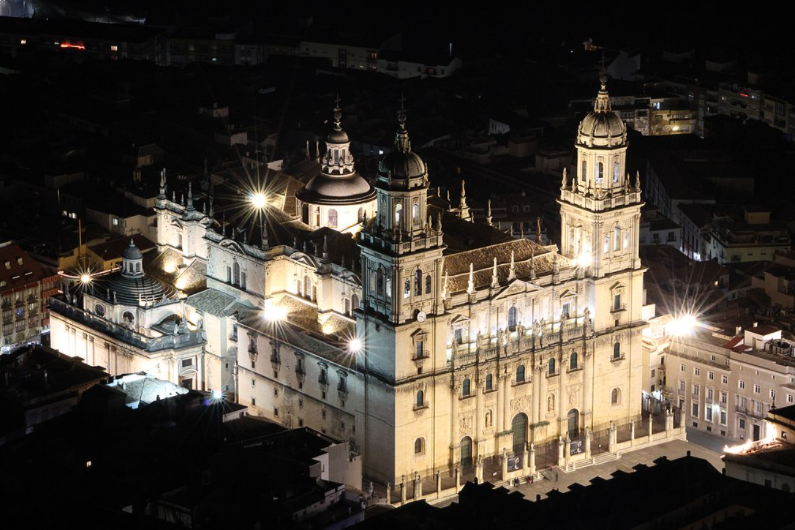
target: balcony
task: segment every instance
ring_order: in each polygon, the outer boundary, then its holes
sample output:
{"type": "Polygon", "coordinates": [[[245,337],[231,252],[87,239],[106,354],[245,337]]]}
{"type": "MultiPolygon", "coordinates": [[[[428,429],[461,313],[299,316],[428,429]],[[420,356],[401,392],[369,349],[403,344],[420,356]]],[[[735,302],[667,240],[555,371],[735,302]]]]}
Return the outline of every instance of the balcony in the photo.
{"type": "Polygon", "coordinates": [[[626,311],[627,307],[628,306],[624,303],[625,304],[613,304],[610,309],[611,313],[626,311]]]}

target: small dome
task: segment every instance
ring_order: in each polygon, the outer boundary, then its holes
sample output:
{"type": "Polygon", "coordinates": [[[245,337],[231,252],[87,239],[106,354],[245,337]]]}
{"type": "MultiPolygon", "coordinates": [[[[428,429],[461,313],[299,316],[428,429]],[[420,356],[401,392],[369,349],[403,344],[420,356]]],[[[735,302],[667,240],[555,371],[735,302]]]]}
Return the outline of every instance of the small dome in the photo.
{"type": "Polygon", "coordinates": [[[356,172],[346,176],[331,176],[320,172],[310,180],[307,185],[296,193],[297,198],[303,202],[318,204],[338,204],[343,203],[354,204],[372,200],[375,195],[374,187],[356,172]]]}
{"type": "Polygon", "coordinates": [[[135,260],[142,259],[143,257],[142,253],[134,243],[132,239],[130,241],[130,245],[124,250],[122,255],[123,259],[131,260],[135,260]]]}
{"type": "Polygon", "coordinates": [[[328,134],[327,138],[327,142],[336,144],[349,143],[349,138],[347,134],[344,130],[335,128],[328,134]]]}
{"type": "Polygon", "coordinates": [[[622,119],[612,111],[596,111],[588,114],[581,122],[578,133],[578,142],[592,145],[601,146],[614,145],[623,142],[626,131],[626,127],[622,119]]]}
{"type": "Polygon", "coordinates": [[[385,177],[391,176],[392,179],[396,179],[419,178],[424,176],[426,172],[426,168],[424,163],[418,155],[412,152],[404,152],[392,151],[383,158],[379,165],[379,174],[385,177]]]}

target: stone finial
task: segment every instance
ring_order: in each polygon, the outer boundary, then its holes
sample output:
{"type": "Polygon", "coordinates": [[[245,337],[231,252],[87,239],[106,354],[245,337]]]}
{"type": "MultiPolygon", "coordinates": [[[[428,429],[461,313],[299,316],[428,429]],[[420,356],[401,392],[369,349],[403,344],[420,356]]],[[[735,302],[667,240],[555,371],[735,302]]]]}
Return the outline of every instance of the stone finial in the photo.
{"type": "Polygon", "coordinates": [[[511,257],[509,273],[508,280],[512,280],[516,278],[515,271],[515,254],[513,250],[511,252],[511,257]]]}
{"type": "Polygon", "coordinates": [[[531,266],[530,277],[533,281],[534,280],[536,279],[536,275],[535,254],[535,250],[534,247],[531,251],[531,257],[530,262],[531,266]]]}
{"type": "Polygon", "coordinates": [[[486,221],[489,226],[493,226],[492,219],[491,199],[490,201],[490,198],[487,202],[487,208],[486,221]]]}
{"type": "Polygon", "coordinates": [[[561,189],[565,189],[568,185],[567,168],[564,167],[563,170],[562,174],[562,178],[561,189]]]}
{"type": "Polygon", "coordinates": [[[491,287],[494,288],[498,288],[499,286],[498,271],[498,264],[497,259],[495,256],[493,259],[493,265],[492,278],[491,287]]]}
{"type": "Polygon", "coordinates": [[[636,171],[635,186],[635,190],[638,191],[640,190],[640,176],[639,171],[640,170],[636,171]]]}
{"type": "Polygon", "coordinates": [[[468,286],[467,293],[470,294],[474,294],[475,292],[474,281],[474,266],[472,262],[470,262],[469,276],[468,281],[468,286]]]}

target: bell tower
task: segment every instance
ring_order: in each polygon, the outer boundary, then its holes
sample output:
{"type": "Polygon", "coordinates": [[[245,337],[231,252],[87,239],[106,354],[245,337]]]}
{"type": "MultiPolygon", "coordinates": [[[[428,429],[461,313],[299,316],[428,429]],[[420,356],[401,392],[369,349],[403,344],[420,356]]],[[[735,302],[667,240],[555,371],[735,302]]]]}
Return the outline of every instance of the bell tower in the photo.
{"type": "Polygon", "coordinates": [[[430,405],[436,382],[434,375],[437,366],[445,366],[446,323],[441,291],[444,244],[440,217],[431,220],[427,207],[428,177],[427,165],[412,150],[405,124],[405,114],[401,108],[394,149],[380,161],[375,189],[377,194],[376,213],[373,219],[366,219],[358,236],[362,263],[362,305],[356,312],[356,335],[361,344],[358,361],[363,367],[366,379],[365,418],[365,465],[373,476],[391,482],[414,469],[414,453],[409,454],[407,440],[422,438],[429,447],[434,447],[433,423],[435,411],[430,405]],[[370,419],[370,407],[378,411],[377,418],[370,419]]]}
{"type": "Polygon", "coordinates": [[[626,171],[627,132],[625,124],[612,110],[606,85],[608,75],[603,71],[600,76],[601,87],[597,95],[593,111],[582,120],[577,133],[575,173],[570,180],[564,170],[559,202],[561,209],[561,252],[567,257],[575,259],[584,274],[600,277],[622,270],[640,268],[638,251],[641,197],[639,175],[633,183],[626,171]]]}

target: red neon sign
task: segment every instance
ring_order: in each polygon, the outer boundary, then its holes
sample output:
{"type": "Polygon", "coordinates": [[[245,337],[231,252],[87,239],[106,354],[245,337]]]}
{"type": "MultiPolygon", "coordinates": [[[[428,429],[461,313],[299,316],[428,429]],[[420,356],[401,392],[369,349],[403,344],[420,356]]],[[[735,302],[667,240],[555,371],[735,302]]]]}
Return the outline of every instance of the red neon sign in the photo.
{"type": "Polygon", "coordinates": [[[60,44],[61,49],[62,48],[73,48],[83,50],[85,50],[85,46],[82,44],[74,44],[66,42],[60,44]]]}

